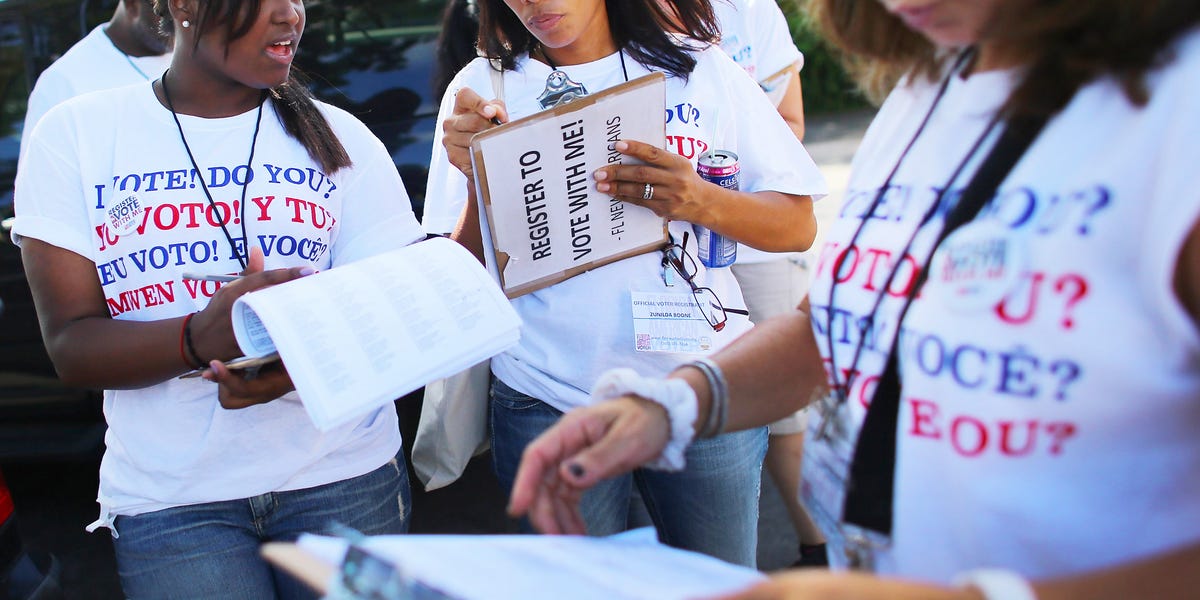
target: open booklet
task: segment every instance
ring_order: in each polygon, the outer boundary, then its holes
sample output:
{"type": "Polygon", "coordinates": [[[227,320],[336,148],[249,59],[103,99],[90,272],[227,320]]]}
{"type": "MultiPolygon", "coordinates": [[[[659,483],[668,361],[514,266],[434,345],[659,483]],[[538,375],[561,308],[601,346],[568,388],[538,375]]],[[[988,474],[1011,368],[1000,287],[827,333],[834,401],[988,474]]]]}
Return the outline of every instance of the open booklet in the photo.
{"type": "Polygon", "coordinates": [[[489,269],[498,279],[510,299],[609,263],[663,247],[667,242],[666,220],[650,210],[618,200],[597,191],[591,174],[597,169],[612,163],[635,162],[613,148],[618,140],[635,140],[664,147],[665,135],[665,79],[662,73],[653,73],[480,133],[472,138],[472,158],[480,207],[481,227],[489,269]]]}
{"type": "Polygon", "coordinates": [[[242,351],[251,358],[278,352],[309,415],[319,429],[326,430],[360,416],[432,381],[458,372],[507,349],[519,340],[520,319],[480,263],[459,244],[444,238],[436,238],[245,295],[234,303],[232,315],[235,336],[242,351]]]}
{"type": "Polygon", "coordinates": [[[296,543],[270,543],[263,546],[263,556],[331,598],[495,600],[508,598],[526,600],[614,600],[629,599],[662,600],[706,598],[742,590],[766,578],[756,570],[730,564],[708,556],[665,546],[657,541],[653,528],[644,528],[604,538],[579,536],[523,535],[406,535],[366,537],[354,545],[340,538],[305,535],[296,543]]]}

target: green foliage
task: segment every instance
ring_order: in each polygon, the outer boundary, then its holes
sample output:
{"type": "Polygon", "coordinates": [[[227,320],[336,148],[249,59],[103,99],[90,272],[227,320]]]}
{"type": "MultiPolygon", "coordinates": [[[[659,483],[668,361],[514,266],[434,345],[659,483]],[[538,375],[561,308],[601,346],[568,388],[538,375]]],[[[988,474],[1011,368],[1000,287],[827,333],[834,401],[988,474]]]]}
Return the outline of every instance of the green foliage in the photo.
{"type": "Polygon", "coordinates": [[[805,113],[813,114],[862,108],[868,104],[840,63],[834,50],[818,33],[806,14],[794,0],[777,0],[787,20],[794,42],[804,54],[805,61],[801,76],[805,113]]]}

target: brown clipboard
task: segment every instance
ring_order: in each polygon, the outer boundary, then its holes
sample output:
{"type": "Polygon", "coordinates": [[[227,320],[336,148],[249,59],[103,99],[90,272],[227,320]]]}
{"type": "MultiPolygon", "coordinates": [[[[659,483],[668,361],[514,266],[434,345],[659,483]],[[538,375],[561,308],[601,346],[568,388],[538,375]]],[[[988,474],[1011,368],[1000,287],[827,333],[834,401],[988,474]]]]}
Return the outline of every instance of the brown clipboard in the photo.
{"type": "MultiPolygon", "coordinates": [[[[492,137],[550,119],[561,120],[616,95],[649,85],[665,85],[665,75],[655,72],[623,83],[594,94],[587,95],[565,104],[489,129],[474,136],[471,143],[474,164],[475,184],[479,193],[482,216],[491,224],[495,223],[494,215],[495,207],[487,176],[488,166],[482,150],[482,143],[492,137]]],[[[518,284],[510,285],[506,283],[504,274],[511,257],[502,247],[495,227],[489,227],[491,243],[501,287],[507,297],[511,299],[553,285],[580,274],[614,262],[663,248],[669,243],[667,220],[662,218],[661,236],[653,241],[629,248],[621,252],[607,255],[518,284]]],[[[665,124],[657,137],[660,147],[665,149],[665,124]]]]}

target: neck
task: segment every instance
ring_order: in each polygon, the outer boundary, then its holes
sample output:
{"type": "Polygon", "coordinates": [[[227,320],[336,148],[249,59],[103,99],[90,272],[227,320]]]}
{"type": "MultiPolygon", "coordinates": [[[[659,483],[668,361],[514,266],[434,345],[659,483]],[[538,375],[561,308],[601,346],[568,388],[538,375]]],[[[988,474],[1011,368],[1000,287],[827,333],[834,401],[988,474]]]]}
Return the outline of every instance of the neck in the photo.
{"type": "Polygon", "coordinates": [[[540,52],[547,63],[555,67],[583,64],[595,61],[617,52],[617,46],[610,41],[608,45],[582,51],[578,51],[568,47],[562,48],[549,48],[545,46],[540,46],[540,52]]]}
{"type": "Polygon", "coordinates": [[[163,54],[158,49],[149,47],[140,40],[134,32],[130,17],[125,11],[123,3],[119,6],[112,18],[104,29],[104,32],[117,49],[127,55],[135,57],[154,56],[163,54]]]}
{"type": "Polygon", "coordinates": [[[1023,60],[1019,53],[1010,49],[999,47],[995,44],[981,43],[978,48],[978,52],[974,62],[969,71],[971,73],[1010,69],[1021,65],[1023,60]]]}
{"type": "Polygon", "coordinates": [[[207,118],[219,118],[239,115],[255,108],[262,102],[264,91],[239,84],[228,80],[218,81],[211,78],[202,78],[190,73],[187,68],[172,64],[171,68],[155,84],[155,89],[161,103],[178,114],[207,118]],[[169,102],[167,96],[168,90],[170,95],[169,102]]]}

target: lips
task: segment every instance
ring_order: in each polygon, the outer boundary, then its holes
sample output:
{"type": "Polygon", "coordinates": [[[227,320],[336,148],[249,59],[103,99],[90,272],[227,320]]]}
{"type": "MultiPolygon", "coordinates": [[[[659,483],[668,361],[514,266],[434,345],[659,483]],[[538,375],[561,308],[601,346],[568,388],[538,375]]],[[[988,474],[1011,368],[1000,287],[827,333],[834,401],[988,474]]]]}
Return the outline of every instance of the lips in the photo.
{"type": "Polygon", "coordinates": [[[544,14],[532,17],[527,22],[531,29],[536,29],[542,31],[548,31],[554,27],[564,16],[560,14],[544,14]]]}
{"type": "Polygon", "coordinates": [[[296,41],[290,38],[288,39],[280,40],[271,44],[266,47],[266,51],[267,55],[274,59],[283,63],[290,63],[294,57],[296,41]]]}
{"type": "Polygon", "coordinates": [[[927,27],[932,23],[935,12],[933,4],[924,6],[899,8],[893,11],[895,15],[905,22],[907,26],[913,29],[923,29],[927,27]]]}

